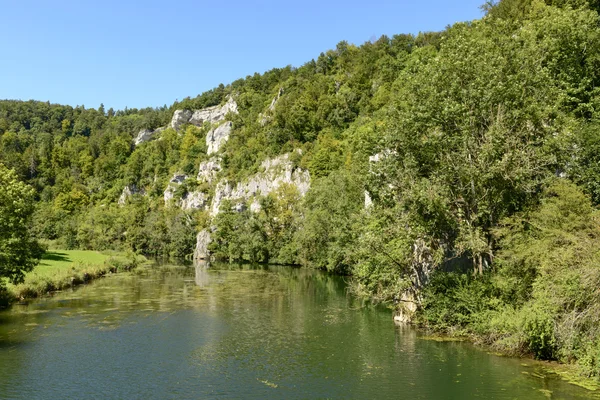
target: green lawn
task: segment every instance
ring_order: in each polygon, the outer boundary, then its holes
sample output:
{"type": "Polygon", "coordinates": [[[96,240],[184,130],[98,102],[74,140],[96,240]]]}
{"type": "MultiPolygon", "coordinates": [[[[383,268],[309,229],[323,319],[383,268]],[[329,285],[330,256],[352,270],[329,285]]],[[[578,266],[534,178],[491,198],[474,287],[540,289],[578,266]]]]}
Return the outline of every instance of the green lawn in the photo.
{"type": "Polygon", "coordinates": [[[46,293],[71,287],[91,280],[111,272],[130,269],[142,260],[138,257],[125,256],[125,254],[116,252],[110,253],[82,250],[52,250],[46,252],[37,266],[31,271],[26,274],[24,282],[17,285],[7,284],[8,289],[15,299],[23,299],[40,296],[46,293]]]}
{"type": "Polygon", "coordinates": [[[80,267],[87,264],[90,265],[103,265],[106,260],[110,258],[110,256],[97,251],[77,250],[56,250],[46,252],[39,263],[27,276],[34,274],[43,275],[54,275],[60,271],[69,270],[74,267],[80,267]]]}

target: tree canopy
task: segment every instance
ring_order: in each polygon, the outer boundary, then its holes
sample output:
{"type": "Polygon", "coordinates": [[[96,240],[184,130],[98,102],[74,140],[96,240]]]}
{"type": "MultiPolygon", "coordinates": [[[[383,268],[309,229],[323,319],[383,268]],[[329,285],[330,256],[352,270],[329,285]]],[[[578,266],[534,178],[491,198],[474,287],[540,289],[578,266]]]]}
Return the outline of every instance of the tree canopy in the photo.
{"type": "Polygon", "coordinates": [[[34,207],[33,199],[34,193],[33,189],[24,183],[19,181],[15,172],[10,170],[0,163],[0,212],[0,278],[7,278],[13,283],[22,282],[25,272],[29,271],[37,264],[42,253],[42,249],[36,240],[31,237],[29,225],[34,207]]]}

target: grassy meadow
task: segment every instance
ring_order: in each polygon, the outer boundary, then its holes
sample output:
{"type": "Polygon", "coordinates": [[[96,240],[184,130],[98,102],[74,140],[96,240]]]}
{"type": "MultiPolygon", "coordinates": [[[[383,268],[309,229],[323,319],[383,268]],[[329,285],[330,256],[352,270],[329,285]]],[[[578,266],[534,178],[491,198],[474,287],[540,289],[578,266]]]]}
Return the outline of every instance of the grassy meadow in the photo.
{"type": "Polygon", "coordinates": [[[92,280],[110,273],[132,269],[140,263],[144,261],[143,257],[117,252],[104,252],[85,250],[50,250],[45,253],[37,266],[31,271],[26,274],[24,282],[16,285],[8,283],[6,285],[10,296],[19,301],[40,296],[47,293],[72,287],[92,280]]]}

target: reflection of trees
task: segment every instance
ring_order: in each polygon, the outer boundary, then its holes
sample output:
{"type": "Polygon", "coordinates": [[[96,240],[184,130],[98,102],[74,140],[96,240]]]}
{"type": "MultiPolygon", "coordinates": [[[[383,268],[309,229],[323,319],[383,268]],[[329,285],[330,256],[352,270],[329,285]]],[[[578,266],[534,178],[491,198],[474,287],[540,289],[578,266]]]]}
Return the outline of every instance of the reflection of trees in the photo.
{"type": "MultiPolygon", "coordinates": [[[[280,390],[306,391],[308,397],[363,398],[383,397],[420,398],[465,398],[476,393],[482,397],[499,397],[502,390],[524,398],[543,384],[520,372],[519,361],[494,357],[463,343],[442,343],[418,339],[416,331],[409,327],[393,327],[391,312],[365,305],[348,295],[342,278],[311,270],[277,266],[261,266],[200,263],[193,267],[163,266],[132,274],[109,277],[74,291],[61,293],[55,298],[33,303],[25,309],[29,314],[0,314],[0,357],[3,351],[1,339],[8,331],[18,337],[25,333],[24,323],[51,324],[68,317],[87,322],[78,336],[97,329],[127,327],[129,322],[140,322],[141,333],[145,326],[167,332],[162,338],[177,339],[182,354],[190,354],[191,367],[215,380],[217,387],[225,385],[223,376],[230,376],[233,384],[264,386],[264,381],[276,383],[280,390]],[[14,321],[2,316],[11,315],[14,321]]],[[[162,363],[171,342],[167,342],[151,356],[155,364],[162,363]]],[[[557,390],[555,384],[547,386],[549,390],[557,390]]]]}

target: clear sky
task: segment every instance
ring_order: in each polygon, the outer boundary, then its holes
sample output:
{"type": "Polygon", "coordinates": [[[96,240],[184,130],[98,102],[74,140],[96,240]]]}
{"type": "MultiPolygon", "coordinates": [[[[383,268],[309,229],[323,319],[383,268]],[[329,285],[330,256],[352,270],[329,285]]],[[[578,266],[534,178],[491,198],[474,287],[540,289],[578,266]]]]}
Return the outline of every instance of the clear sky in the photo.
{"type": "Polygon", "coordinates": [[[169,105],[188,96],[193,97],[222,83],[226,84],[254,73],[288,65],[299,66],[336,45],[341,39],[358,45],[382,35],[439,30],[454,22],[471,20],[482,17],[479,7],[485,0],[339,1],[314,0],[292,1],[259,0],[255,1],[221,0],[206,1],[56,0],[0,0],[0,99],[31,99],[97,108],[102,102],[108,108],[140,107],[169,105]]]}

